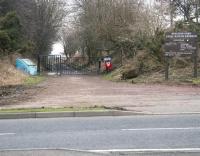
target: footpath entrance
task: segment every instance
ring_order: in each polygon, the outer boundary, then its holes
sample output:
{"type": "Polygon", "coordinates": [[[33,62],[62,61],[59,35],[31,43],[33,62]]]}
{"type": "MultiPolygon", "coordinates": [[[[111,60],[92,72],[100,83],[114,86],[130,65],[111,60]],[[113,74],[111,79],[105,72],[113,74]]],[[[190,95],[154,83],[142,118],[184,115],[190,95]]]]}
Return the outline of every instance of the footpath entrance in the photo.
{"type": "Polygon", "coordinates": [[[39,55],[38,58],[38,72],[40,73],[42,72],[55,73],[59,75],[92,75],[99,74],[100,69],[100,65],[99,58],[95,57],[91,58],[85,57],[64,57],[61,55],[39,55]]]}

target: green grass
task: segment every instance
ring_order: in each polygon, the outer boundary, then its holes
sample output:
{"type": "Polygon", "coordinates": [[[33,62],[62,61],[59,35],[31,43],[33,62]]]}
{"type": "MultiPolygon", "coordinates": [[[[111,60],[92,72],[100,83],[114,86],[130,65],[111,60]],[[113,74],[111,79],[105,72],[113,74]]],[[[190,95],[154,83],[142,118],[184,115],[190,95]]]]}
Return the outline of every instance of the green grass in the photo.
{"type": "Polygon", "coordinates": [[[43,107],[41,108],[25,108],[9,109],[0,109],[0,113],[21,113],[42,112],[88,112],[86,111],[92,112],[107,111],[111,109],[107,109],[103,107],[72,107],[56,108],[47,108],[43,107]]]}
{"type": "Polygon", "coordinates": [[[40,83],[45,80],[45,77],[43,76],[30,76],[26,78],[24,84],[27,85],[36,85],[40,83]]]}
{"type": "Polygon", "coordinates": [[[194,85],[200,85],[200,78],[196,78],[198,79],[193,79],[192,82],[194,85]]]}
{"type": "Polygon", "coordinates": [[[109,74],[104,74],[103,77],[105,80],[113,80],[113,76],[112,73],[107,73],[109,74]]]}
{"type": "Polygon", "coordinates": [[[109,73],[105,73],[103,76],[103,79],[115,82],[119,82],[122,81],[121,78],[122,68],[119,68],[109,73]]]}

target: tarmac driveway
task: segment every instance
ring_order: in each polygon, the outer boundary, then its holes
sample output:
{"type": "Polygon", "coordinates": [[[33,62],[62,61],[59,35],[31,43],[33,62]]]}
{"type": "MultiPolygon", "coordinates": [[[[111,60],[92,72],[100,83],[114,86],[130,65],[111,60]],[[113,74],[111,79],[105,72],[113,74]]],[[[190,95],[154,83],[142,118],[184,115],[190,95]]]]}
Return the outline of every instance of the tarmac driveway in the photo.
{"type": "Polygon", "coordinates": [[[63,76],[61,77],[50,77],[44,82],[34,89],[23,95],[27,96],[27,98],[21,98],[24,99],[17,103],[9,103],[9,105],[1,105],[0,108],[15,107],[21,108],[22,107],[50,107],[48,106],[61,107],[65,106],[68,107],[102,106],[113,107],[118,107],[134,111],[139,113],[156,114],[164,114],[187,113],[200,113],[200,88],[192,86],[176,86],[158,85],[154,84],[150,85],[142,84],[136,84],[122,83],[112,82],[104,80],[100,77],[92,76],[63,76]]]}

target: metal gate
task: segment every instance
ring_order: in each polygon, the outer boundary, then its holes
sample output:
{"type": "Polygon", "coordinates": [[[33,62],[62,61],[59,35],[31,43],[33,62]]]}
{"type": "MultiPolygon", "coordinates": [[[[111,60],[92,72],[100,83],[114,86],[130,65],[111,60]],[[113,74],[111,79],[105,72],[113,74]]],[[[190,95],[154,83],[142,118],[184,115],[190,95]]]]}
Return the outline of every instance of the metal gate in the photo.
{"type": "Polygon", "coordinates": [[[82,57],[64,57],[60,55],[41,55],[39,56],[38,57],[38,70],[39,74],[41,72],[55,73],[61,75],[83,75],[98,74],[100,69],[99,60],[99,58],[93,57],[94,58],[82,57]]]}

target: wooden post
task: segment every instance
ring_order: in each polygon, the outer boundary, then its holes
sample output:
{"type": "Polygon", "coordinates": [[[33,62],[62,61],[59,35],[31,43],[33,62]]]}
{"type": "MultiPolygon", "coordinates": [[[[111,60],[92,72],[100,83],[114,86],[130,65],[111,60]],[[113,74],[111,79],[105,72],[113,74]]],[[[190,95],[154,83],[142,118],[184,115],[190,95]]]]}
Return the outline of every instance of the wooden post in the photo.
{"type": "Polygon", "coordinates": [[[37,64],[37,72],[39,76],[40,74],[40,55],[38,53],[37,64]]]}
{"type": "Polygon", "coordinates": [[[193,55],[194,65],[194,76],[193,74],[194,78],[196,78],[198,77],[198,67],[197,69],[198,63],[198,47],[197,45],[197,50],[195,51],[193,55]]]}
{"type": "Polygon", "coordinates": [[[165,79],[166,81],[169,80],[169,57],[167,55],[165,58],[165,79]]]}
{"type": "Polygon", "coordinates": [[[101,59],[99,57],[98,64],[98,73],[102,72],[101,71],[101,59]]]}
{"type": "Polygon", "coordinates": [[[123,55],[124,51],[123,53],[123,48],[121,48],[121,66],[123,66],[123,55]]]}

